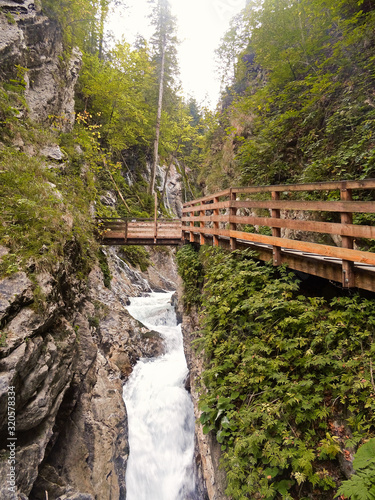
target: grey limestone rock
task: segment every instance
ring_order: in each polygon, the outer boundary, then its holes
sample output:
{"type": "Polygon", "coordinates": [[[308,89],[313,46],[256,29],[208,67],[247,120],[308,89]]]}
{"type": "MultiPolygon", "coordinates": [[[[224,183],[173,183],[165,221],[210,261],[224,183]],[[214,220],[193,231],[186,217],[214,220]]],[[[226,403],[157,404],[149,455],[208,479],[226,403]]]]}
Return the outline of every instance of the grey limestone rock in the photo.
{"type": "Polygon", "coordinates": [[[42,14],[37,2],[33,0],[0,0],[0,47],[0,76],[1,80],[20,79],[17,67],[26,68],[23,77],[26,84],[25,96],[29,109],[30,118],[40,123],[47,123],[50,116],[55,116],[59,122],[62,130],[70,130],[74,122],[74,88],[78,78],[81,65],[81,52],[77,49],[73,49],[68,60],[64,54],[62,35],[58,25],[42,14]],[[4,13],[10,14],[13,18],[12,23],[4,13]]]}
{"type": "Polygon", "coordinates": [[[0,321],[15,312],[24,305],[32,301],[32,284],[25,272],[18,272],[11,276],[0,281],[0,321]]]}

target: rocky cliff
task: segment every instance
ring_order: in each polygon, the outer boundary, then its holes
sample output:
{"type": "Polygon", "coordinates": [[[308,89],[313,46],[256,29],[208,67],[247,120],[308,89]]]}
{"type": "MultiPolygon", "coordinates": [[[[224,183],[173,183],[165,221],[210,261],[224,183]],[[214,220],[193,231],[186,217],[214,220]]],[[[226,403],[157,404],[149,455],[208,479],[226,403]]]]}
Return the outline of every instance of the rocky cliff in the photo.
{"type": "Polygon", "coordinates": [[[40,123],[48,122],[49,116],[54,116],[59,122],[63,130],[68,130],[72,127],[74,120],[74,87],[78,78],[81,61],[81,55],[79,51],[73,50],[69,58],[64,53],[62,35],[56,23],[42,14],[39,2],[32,0],[0,0],[0,80],[16,80],[25,86],[25,96],[29,111],[29,117],[40,123]]]}
{"type": "MultiPolygon", "coordinates": [[[[129,297],[150,291],[150,285],[141,273],[131,268],[119,258],[113,248],[106,250],[112,281],[112,289],[105,288],[101,269],[94,267],[85,283],[75,278],[76,273],[72,263],[76,261],[80,249],[72,247],[67,249],[65,263],[58,266],[53,274],[42,273],[36,276],[38,294],[46,297],[42,304],[38,304],[35,295],[35,283],[22,271],[0,281],[0,319],[2,327],[2,346],[0,350],[0,391],[1,425],[0,436],[2,448],[0,465],[1,477],[5,478],[9,472],[8,454],[6,447],[8,433],[6,413],[10,386],[16,395],[16,475],[14,483],[5,481],[0,486],[0,497],[6,499],[46,499],[46,492],[50,499],[125,499],[125,473],[128,451],[126,411],[122,398],[122,381],[128,376],[139,357],[155,356],[163,351],[163,345],[158,333],[148,331],[145,327],[129,316],[125,308],[129,297]]],[[[152,288],[160,288],[160,275],[170,272],[172,255],[157,256],[158,278],[151,279],[152,288]]]]}

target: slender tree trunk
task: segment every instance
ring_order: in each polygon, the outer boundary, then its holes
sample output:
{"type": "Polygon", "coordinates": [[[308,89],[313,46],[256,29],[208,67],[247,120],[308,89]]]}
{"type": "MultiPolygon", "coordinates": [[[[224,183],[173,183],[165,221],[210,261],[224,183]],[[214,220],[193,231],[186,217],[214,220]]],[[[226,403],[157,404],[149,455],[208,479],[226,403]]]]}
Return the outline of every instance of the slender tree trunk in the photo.
{"type": "Polygon", "coordinates": [[[100,5],[100,9],[99,30],[99,41],[98,52],[99,60],[103,60],[104,37],[104,32],[105,20],[107,16],[108,12],[108,2],[105,0],[101,0],[100,5]]]}
{"type": "Polygon", "coordinates": [[[158,105],[156,127],[156,132],[154,146],[154,152],[153,163],[151,171],[151,178],[149,190],[150,194],[154,194],[155,187],[156,169],[158,161],[159,140],[160,132],[161,117],[162,109],[163,94],[164,80],[165,52],[165,41],[163,44],[162,53],[161,66],[160,77],[159,92],[158,105]]]}
{"type": "MultiPolygon", "coordinates": [[[[165,177],[163,185],[162,196],[161,194],[160,204],[163,203],[164,197],[165,197],[167,180],[169,173],[173,163],[173,161],[174,159],[172,155],[170,162],[166,171],[165,177]]],[[[165,207],[165,202],[164,205],[165,207]]]]}

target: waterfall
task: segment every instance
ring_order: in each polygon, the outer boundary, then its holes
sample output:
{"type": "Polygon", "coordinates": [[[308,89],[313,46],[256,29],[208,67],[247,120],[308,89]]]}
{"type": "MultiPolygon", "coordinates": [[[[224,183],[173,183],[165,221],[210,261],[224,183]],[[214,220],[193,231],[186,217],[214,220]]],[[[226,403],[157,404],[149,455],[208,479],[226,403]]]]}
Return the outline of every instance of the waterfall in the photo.
{"type": "Polygon", "coordinates": [[[194,420],[193,405],[189,395],[184,388],[184,381],[188,373],[183,347],[181,328],[177,323],[175,312],[171,304],[172,293],[154,293],[144,297],[131,298],[131,303],[127,308],[130,314],[151,330],[157,331],[163,336],[165,344],[165,354],[157,358],[142,359],[138,362],[125,386],[123,394],[128,413],[130,454],[126,474],[127,500],[191,500],[196,499],[193,468],[194,444],[194,420]]]}

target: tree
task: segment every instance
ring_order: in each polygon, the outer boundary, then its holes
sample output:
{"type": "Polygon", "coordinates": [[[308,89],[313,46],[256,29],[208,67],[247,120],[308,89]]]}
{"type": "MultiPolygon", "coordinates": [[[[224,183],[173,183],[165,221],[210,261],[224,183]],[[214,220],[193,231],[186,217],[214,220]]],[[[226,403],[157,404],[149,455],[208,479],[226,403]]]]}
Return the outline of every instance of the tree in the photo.
{"type": "Polygon", "coordinates": [[[154,5],[151,17],[151,24],[155,27],[155,31],[151,41],[155,52],[154,59],[155,64],[159,78],[159,86],[157,112],[153,159],[149,189],[150,194],[154,193],[155,187],[156,169],[159,156],[159,144],[161,120],[163,105],[163,99],[166,85],[169,85],[170,89],[173,85],[174,75],[177,71],[176,50],[177,39],[175,33],[176,20],[172,15],[168,0],[150,0],[150,4],[154,5]]]}

